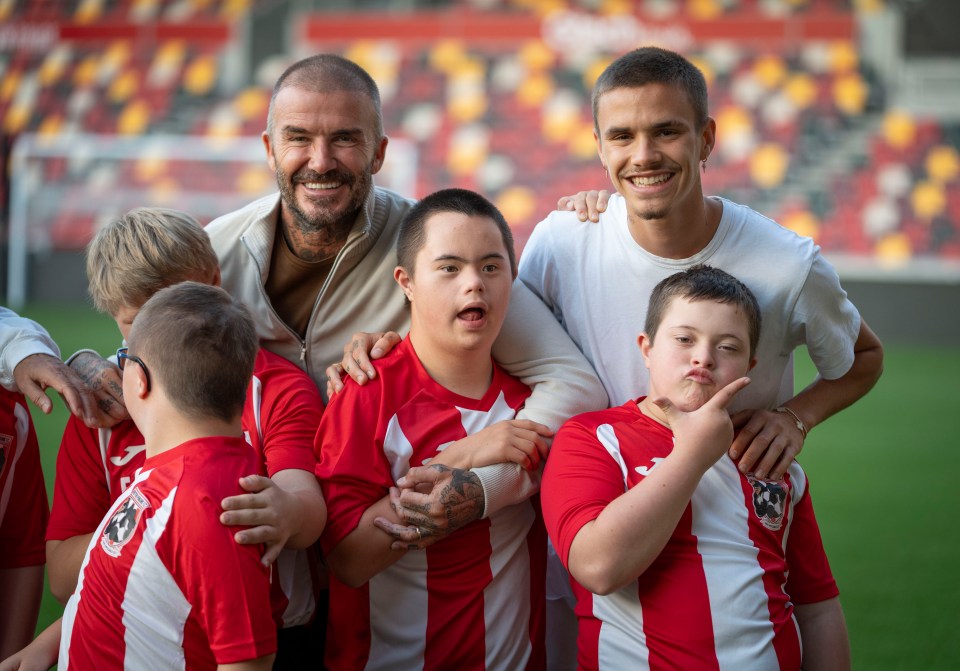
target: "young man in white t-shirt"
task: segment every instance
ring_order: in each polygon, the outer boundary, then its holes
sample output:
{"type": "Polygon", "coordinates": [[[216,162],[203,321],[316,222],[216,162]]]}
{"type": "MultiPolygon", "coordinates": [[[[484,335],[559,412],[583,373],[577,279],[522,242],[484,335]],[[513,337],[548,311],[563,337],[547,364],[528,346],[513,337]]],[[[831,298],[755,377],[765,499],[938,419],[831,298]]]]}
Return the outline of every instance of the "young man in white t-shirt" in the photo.
{"type": "MultiPolygon", "coordinates": [[[[779,480],[802,448],[808,431],[868,393],[882,372],[882,345],[842,290],[838,276],[811,239],[800,237],[747,207],[722,198],[704,196],[701,176],[717,140],[715,121],[708,115],[707,88],[702,73],[681,55],[653,46],[628,52],[610,64],[597,80],[592,99],[598,155],[616,191],[597,223],[579,220],[574,212],[554,212],[536,226],[523,251],[519,279],[545,302],[596,370],[614,406],[647,392],[647,373],[638,351],[623,348],[642,330],[650,292],[661,279],[701,263],[720,268],[742,280],[757,296],[765,325],[749,387],[733,401],[734,423],[740,430],[729,451],[742,471],[779,480]],[[794,393],[792,352],[804,344],[820,374],[799,393],[794,393]]],[[[551,615],[567,616],[567,630],[574,626],[572,615],[556,605],[565,595],[563,575],[550,576],[551,615]]],[[[556,633],[551,623],[550,634],[557,650],[573,638],[569,633],[556,633]]]]}

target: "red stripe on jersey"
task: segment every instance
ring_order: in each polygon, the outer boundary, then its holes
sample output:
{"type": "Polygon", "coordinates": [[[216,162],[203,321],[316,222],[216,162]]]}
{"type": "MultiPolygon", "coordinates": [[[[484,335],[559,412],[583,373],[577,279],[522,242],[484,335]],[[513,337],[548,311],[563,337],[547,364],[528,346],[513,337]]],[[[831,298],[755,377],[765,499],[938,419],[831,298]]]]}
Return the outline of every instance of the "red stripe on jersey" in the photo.
{"type": "Polygon", "coordinates": [[[697,548],[697,538],[692,529],[692,507],[688,503],[671,538],[662,552],[638,579],[637,595],[642,606],[643,628],[649,647],[649,666],[651,670],[670,669],[719,669],[719,664],[715,652],[713,623],[710,612],[710,598],[701,557],[697,548]],[[678,637],[677,622],[683,622],[683,635],[678,637]]]}
{"type": "Polygon", "coordinates": [[[758,552],[757,561],[763,570],[762,583],[767,596],[767,606],[774,635],[773,646],[781,669],[800,668],[801,645],[796,623],[793,617],[793,607],[782,583],[776,578],[786,576],[788,568],[783,550],[786,546],[786,536],[792,521],[792,503],[796,498],[789,472],[782,483],[757,482],[745,476],[741,477],[745,506],[748,511],[748,533],[758,552]],[[759,501],[765,488],[771,488],[775,491],[783,491],[782,513],[779,517],[772,511],[776,504],[759,501]],[[761,508],[771,507],[771,513],[767,516],[761,508]],[[779,548],[781,552],[776,552],[773,548],[779,548]],[[767,525],[778,528],[771,529],[767,525]]]}
{"type": "Polygon", "coordinates": [[[25,399],[21,394],[0,388],[0,549],[0,570],[45,564],[44,531],[48,523],[49,511],[36,432],[25,399]]]}
{"type": "Polygon", "coordinates": [[[457,671],[482,671],[485,667],[485,639],[476,633],[486,631],[483,591],[493,578],[490,568],[491,553],[489,536],[490,520],[484,519],[475,522],[460,530],[453,536],[427,548],[427,583],[429,616],[427,620],[426,638],[429,643],[424,654],[424,671],[442,671],[449,668],[450,660],[457,660],[457,671]]]}

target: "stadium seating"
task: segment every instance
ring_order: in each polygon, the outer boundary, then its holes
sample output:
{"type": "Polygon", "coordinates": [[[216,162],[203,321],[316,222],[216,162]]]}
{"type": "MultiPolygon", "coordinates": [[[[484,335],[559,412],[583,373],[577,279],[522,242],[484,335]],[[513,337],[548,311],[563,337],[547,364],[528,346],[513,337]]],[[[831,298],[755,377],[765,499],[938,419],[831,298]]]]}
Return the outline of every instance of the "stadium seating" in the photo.
{"type": "MultiPolygon", "coordinates": [[[[875,255],[891,261],[930,254],[960,259],[959,129],[884,108],[884,93],[847,39],[779,49],[746,44],[707,44],[689,54],[706,74],[720,142],[704,176],[706,190],[753,204],[785,225],[813,237],[828,251],[875,255]],[[811,178],[832,148],[875,127],[856,149],[852,168],[827,182],[811,178]]],[[[454,184],[491,194],[515,228],[519,247],[560,195],[609,186],[596,157],[589,100],[590,86],[611,55],[565,58],[534,38],[511,43],[472,43],[451,39],[432,43],[372,41],[319,45],[354,59],[374,75],[382,89],[386,133],[415,142],[419,157],[414,196],[454,184]]],[[[48,50],[17,49],[0,59],[0,119],[5,153],[18,133],[31,132],[53,137],[72,132],[148,137],[163,132],[224,138],[258,136],[263,127],[273,73],[239,85],[228,85],[223,70],[231,41],[229,25],[256,3],[233,0],[84,0],[68,3],[40,0],[0,2],[0,19],[98,28],[134,25],[134,39],[119,37],[64,39],[48,50]],[[160,36],[163,23],[219,25],[221,38],[198,40],[160,36]]],[[[481,9],[539,15],[561,8],[607,12],[642,10],[658,20],[813,15],[839,7],[833,0],[648,0],[636,5],[614,1],[472,0],[463,4],[481,9]]],[[[147,157],[133,166],[92,172],[88,178],[96,188],[146,187],[170,197],[182,188],[256,193],[269,184],[269,174],[256,175],[245,165],[204,170],[203,166],[147,157]]],[[[81,213],[74,224],[65,213],[51,231],[54,247],[82,247],[94,222],[81,213]]],[[[46,164],[51,180],[71,169],[63,160],[46,164]]]]}

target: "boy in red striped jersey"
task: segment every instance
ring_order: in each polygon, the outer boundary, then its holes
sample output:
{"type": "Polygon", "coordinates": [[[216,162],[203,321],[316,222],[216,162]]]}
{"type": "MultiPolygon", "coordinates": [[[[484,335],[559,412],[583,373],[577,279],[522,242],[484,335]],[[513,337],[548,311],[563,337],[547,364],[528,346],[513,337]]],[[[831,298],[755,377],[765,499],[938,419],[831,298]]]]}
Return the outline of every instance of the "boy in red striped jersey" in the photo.
{"type": "Polygon", "coordinates": [[[625,405],[572,418],[557,434],[543,480],[543,508],[549,534],[574,581],[580,625],[578,663],[580,669],[801,669],[850,669],[849,646],[838,591],[827,562],[802,468],[794,461],[783,479],[772,482],[741,473],[727,453],[735,433],[726,406],[748,383],[760,332],[760,311],[755,297],[742,283],[720,269],[696,266],[660,281],[652,293],[644,331],[637,340],[650,374],[649,394],[625,405]]]}
{"type": "Polygon", "coordinates": [[[58,669],[113,669],[133,668],[256,671],[270,670],[276,648],[276,630],[270,610],[269,569],[260,562],[261,547],[237,544],[232,536],[238,530],[219,523],[221,499],[240,493],[239,478],[256,469],[259,456],[244,438],[240,419],[259,343],[249,313],[220,288],[189,281],[157,292],[139,311],[119,356],[126,407],[144,436],[146,460],[132,483],[111,507],[93,535],[82,564],[77,586],[64,612],[58,669]]]}
{"type": "Polygon", "coordinates": [[[500,212],[479,194],[459,189],[448,189],[428,196],[411,209],[401,225],[395,278],[411,305],[410,333],[390,354],[376,362],[377,375],[362,387],[351,381],[330,402],[318,433],[322,456],[318,472],[330,510],[329,523],[321,538],[332,574],[330,591],[331,617],[328,632],[326,665],[334,671],[364,669],[543,669],[545,538],[536,497],[537,467],[545,454],[549,428],[515,417],[531,390],[494,363],[490,352],[507,310],[516,267],[511,232],[500,212]],[[473,468],[507,461],[524,465],[529,476],[527,486],[499,511],[489,508],[473,468]],[[425,495],[410,488],[410,481],[443,483],[444,519],[430,517],[425,495]]]}

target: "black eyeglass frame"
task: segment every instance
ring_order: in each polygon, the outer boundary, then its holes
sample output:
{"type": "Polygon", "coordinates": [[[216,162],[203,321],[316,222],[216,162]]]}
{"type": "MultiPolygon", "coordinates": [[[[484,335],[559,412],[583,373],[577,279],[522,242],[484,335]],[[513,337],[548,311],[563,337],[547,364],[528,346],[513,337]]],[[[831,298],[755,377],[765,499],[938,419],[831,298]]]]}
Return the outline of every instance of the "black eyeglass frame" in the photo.
{"type": "Polygon", "coordinates": [[[128,347],[122,347],[117,350],[116,354],[118,366],[122,372],[125,367],[125,360],[129,359],[138,364],[142,369],[145,375],[147,383],[147,390],[149,393],[150,389],[151,383],[149,370],[143,360],[138,357],[128,353],[128,347]]]}

